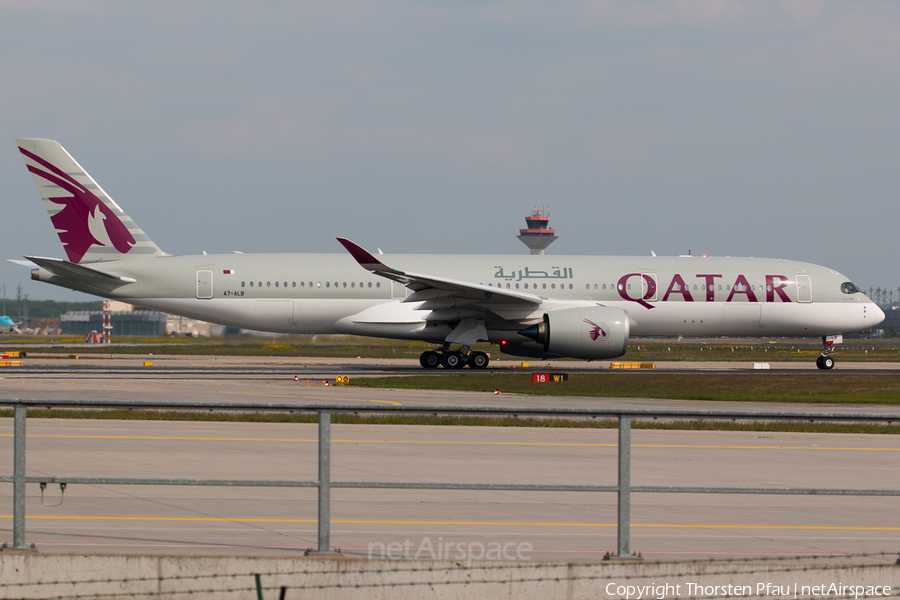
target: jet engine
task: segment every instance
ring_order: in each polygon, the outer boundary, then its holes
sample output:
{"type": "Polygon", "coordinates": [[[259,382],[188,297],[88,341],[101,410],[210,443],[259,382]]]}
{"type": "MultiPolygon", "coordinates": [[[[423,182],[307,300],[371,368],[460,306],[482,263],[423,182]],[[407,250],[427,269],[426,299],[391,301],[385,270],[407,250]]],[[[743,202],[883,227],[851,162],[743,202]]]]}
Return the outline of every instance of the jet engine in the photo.
{"type": "Polygon", "coordinates": [[[627,312],[619,308],[598,306],[594,307],[578,307],[551,311],[543,315],[543,322],[517,332],[543,345],[544,350],[552,354],[585,359],[607,359],[622,356],[626,351],[629,338],[630,325],[627,312]]]}

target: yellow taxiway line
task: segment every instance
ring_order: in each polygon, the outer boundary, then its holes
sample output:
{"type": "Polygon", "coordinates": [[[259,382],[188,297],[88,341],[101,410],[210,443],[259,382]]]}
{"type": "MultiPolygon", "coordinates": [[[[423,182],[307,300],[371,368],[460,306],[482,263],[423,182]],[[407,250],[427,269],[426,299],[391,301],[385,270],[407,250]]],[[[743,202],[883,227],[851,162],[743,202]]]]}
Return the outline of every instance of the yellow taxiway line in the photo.
{"type": "MultiPolygon", "coordinates": [[[[212,441],[300,443],[314,443],[319,441],[315,438],[246,438],[224,437],[152,436],[81,435],[28,434],[26,438],[64,439],[152,440],[159,441],[212,441]]],[[[438,445],[489,446],[582,447],[617,447],[617,443],[586,443],[540,442],[451,441],[429,440],[392,440],[332,439],[332,443],[375,444],[407,444],[438,445]]],[[[669,444],[631,444],[632,448],[743,450],[789,450],[840,451],[900,451],[899,447],[840,447],[818,446],[755,446],[733,445],[691,445],[669,444]]],[[[13,434],[0,434],[0,438],[5,437],[13,437],[13,434]]]]}
{"type": "MultiPolygon", "coordinates": [[[[424,520],[371,520],[333,519],[331,524],[416,525],[482,526],[572,527],[611,528],[618,526],[614,523],[589,523],[513,521],[446,521],[424,520]]],[[[26,516],[26,520],[101,521],[184,522],[270,523],[317,523],[316,519],[233,518],[201,517],[114,517],[69,515],[67,516],[26,516]]],[[[829,530],[852,531],[900,531],[900,527],[878,526],[784,525],[736,525],[732,524],[634,523],[630,527],[666,529],[664,528],[768,530],[829,530]]],[[[0,515],[0,519],[12,519],[13,515],[0,515]]]]}

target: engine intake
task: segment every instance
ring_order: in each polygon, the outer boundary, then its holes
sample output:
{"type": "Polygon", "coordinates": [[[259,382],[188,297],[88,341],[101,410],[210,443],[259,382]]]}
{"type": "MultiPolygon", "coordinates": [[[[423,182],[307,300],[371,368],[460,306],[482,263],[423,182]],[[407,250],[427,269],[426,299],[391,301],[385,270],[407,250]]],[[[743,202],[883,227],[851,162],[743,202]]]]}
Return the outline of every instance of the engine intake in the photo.
{"type": "Polygon", "coordinates": [[[621,308],[603,307],[578,307],[552,311],[544,314],[543,322],[519,331],[518,333],[543,345],[545,352],[574,358],[593,359],[615,358],[623,355],[626,351],[629,338],[630,326],[627,312],[621,308]]]}

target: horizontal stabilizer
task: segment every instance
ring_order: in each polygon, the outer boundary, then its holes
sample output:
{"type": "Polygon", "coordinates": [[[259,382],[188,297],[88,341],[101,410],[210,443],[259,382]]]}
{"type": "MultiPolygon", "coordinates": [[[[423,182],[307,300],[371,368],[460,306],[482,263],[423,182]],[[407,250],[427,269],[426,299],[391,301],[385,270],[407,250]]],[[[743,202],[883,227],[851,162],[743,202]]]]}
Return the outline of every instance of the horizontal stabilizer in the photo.
{"type": "Polygon", "coordinates": [[[25,258],[29,260],[36,265],[45,269],[55,275],[69,279],[109,284],[116,283],[133,283],[137,280],[106,273],[82,265],[69,262],[61,259],[40,257],[34,257],[26,256],[25,258]]]}
{"type": "Polygon", "coordinates": [[[7,261],[26,268],[33,269],[39,266],[28,260],[10,259],[6,259],[7,261]]]}

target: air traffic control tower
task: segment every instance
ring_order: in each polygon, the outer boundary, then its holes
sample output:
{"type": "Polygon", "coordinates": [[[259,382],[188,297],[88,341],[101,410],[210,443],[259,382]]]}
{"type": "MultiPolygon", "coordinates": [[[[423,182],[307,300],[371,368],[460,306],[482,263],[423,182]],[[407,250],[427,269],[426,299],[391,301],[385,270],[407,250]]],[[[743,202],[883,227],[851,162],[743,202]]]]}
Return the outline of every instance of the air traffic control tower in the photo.
{"type": "Polygon", "coordinates": [[[555,230],[549,228],[549,210],[539,209],[535,208],[530,216],[526,217],[527,229],[519,229],[519,236],[516,237],[530,248],[530,255],[543,255],[546,248],[559,237],[555,235],[555,230]]]}

